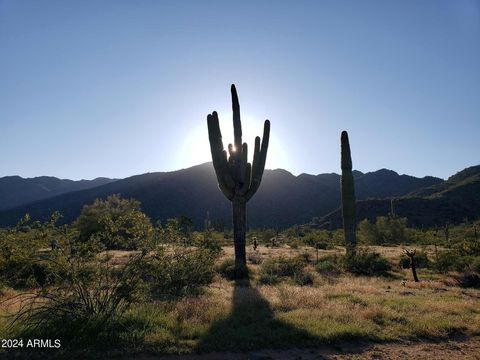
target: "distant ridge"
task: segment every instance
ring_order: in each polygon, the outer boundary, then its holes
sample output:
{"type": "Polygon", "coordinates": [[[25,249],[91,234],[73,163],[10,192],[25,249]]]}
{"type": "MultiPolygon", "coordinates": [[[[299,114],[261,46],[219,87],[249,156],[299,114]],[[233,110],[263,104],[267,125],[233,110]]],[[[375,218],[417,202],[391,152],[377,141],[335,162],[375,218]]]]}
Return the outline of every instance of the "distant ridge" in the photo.
{"type": "Polygon", "coordinates": [[[87,189],[103,185],[117,180],[101,177],[91,180],[82,180],[76,181],[45,176],[30,178],[23,178],[19,176],[8,176],[0,178],[0,210],[3,210],[15,207],[69,192],[87,189]]]}
{"type": "MultiPolygon", "coordinates": [[[[394,200],[395,212],[398,217],[407,217],[411,226],[421,227],[443,226],[447,223],[453,224],[468,220],[474,220],[480,217],[480,165],[464,169],[442,182],[415,190],[404,196],[398,197],[394,200]]],[[[375,221],[377,216],[387,216],[390,211],[390,199],[370,199],[357,202],[357,221],[364,219],[375,221]]],[[[310,224],[314,227],[335,229],[342,226],[341,211],[338,209],[310,224]]]]}
{"type": "MultiPolygon", "coordinates": [[[[223,223],[229,228],[231,219],[231,207],[218,189],[212,163],[207,163],[176,171],[166,172],[148,173],[110,182],[86,189],[74,191],[35,201],[11,209],[0,211],[0,226],[13,226],[27,211],[33,219],[46,220],[54,210],[58,210],[63,216],[63,221],[69,223],[77,217],[84,205],[92,202],[97,198],[105,198],[110,195],[118,193],[125,197],[138,199],[142,204],[142,208],[153,221],[159,220],[163,223],[169,218],[184,215],[190,217],[197,228],[201,228],[206,212],[209,211],[211,219],[223,223]]],[[[316,175],[302,174],[296,177],[284,169],[266,170],[262,184],[256,196],[249,202],[247,212],[249,227],[284,227],[308,222],[315,217],[322,217],[338,208],[340,203],[340,175],[333,173],[316,175]]],[[[420,178],[404,175],[399,175],[394,171],[383,169],[375,172],[363,173],[359,171],[354,172],[358,199],[396,197],[403,196],[426,187],[442,184],[442,179],[431,177],[420,178]]]]}

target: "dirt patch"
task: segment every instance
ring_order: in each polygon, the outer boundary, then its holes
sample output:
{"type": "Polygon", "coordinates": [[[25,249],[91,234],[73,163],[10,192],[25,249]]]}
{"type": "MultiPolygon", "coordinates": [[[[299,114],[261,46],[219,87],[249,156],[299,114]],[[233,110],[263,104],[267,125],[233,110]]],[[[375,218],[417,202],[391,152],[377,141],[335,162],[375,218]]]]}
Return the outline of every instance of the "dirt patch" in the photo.
{"type": "Polygon", "coordinates": [[[458,340],[447,340],[443,342],[432,342],[428,341],[422,342],[401,342],[382,344],[360,343],[348,343],[323,347],[314,349],[263,350],[244,353],[218,352],[203,354],[156,356],[145,355],[135,356],[135,359],[148,360],[177,360],[181,359],[192,360],[288,360],[351,359],[431,359],[440,360],[463,359],[480,359],[480,337],[473,337],[468,339],[458,340]]]}

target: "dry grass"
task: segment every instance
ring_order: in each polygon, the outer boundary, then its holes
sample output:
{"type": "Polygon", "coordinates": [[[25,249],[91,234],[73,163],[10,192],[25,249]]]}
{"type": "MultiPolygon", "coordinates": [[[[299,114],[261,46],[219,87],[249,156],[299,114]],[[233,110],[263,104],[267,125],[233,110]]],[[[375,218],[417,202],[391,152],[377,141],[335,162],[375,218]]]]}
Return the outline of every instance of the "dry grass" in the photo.
{"type": "MultiPolygon", "coordinates": [[[[285,282],[275,286],[261,286],[252,281],[252,286],[240,286],[219,277],[202,296],[183,300],[175,303],[149,304],[146,308],[161,307],[163,316],[147,336],[149,346],[155,350],[165,352],[217,351],[241,351],[266,348],[309,346],[336,343],[348,340],[383,342],[387,341],[416,341],[420,339],[445,339],[457,334],[480,336],[480,291],[452,286],[444,279],[417,283],[390,278],[339,276],[333,280],[317,274],[313,286],[297,286],[285,282]],[[170,346],[164,347],[166,341],[170,346]]],[[[263,257],[298,254],[304,249],[273,249],[261,248],[258,253],[263,257]]],[[[401,254],[401,249],[390,249],[389,254],[401,254]]],[[[255,270],[258,265],[249,265],[255,270]]],[[[232,251],[227,249],[225,257],[232,251]]]]}
{"type": "MultiPolygon", "coordinates": [[[[287,282],[274,286],[260,286],[254,281],[239,286],[218,276],[202,295],[171,302],[151,302],[134,307],[126,316],[132,323],[139,324],[135,330],[143,340],[139,349],[156,353],[184,353],[214,351],[240,351],[270,348],[317,347],[323,344],[337,344],[347,341],[387,342],[392,341],[417,341],[421,339],[447,339],[453,335],[480,336],[480,290],[458,288],[445,277],[416,283],[402,280],[409,277],[408,269],[402,272],[398,278],[366,277],[343,275],[328,277],[316,274],[313,286],[297,286],[287,282]]],[[[260,248],[256,253],[257,261],[274,256],[294,256],[310,250],[313,260],[315,255],[313,248],[260,248]]],[[[393,261],[403,252],[402,247],[374,248],[393,261]]],[[[227,246],[221,260],[233,256],[233,249],[227,246]]],[[[321,250],[321,255],[335,252],[343,252],[342,247],[331,250],[321,250]]],[[[119,262],[127,256],[126,251],[116,254],[119,262]]],[[[259,264],[252,264],[251,268],[255,279],[259,264]]],[[[246,253],[254,253],[250,247],[246,253]]]]}

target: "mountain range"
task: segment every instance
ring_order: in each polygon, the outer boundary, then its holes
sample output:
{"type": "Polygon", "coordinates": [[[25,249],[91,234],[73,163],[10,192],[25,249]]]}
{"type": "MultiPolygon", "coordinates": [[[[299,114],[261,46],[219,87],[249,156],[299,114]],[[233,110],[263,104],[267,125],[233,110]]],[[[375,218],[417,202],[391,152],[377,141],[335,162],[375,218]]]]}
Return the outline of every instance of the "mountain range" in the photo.
{"type": "Polygon", "coordinates": [[[65,179],[59,179],[55,177],[45,176],[30,178],[23,178],[19,176],[8,176],[0,178],[0,210],[3,210],[27,204],[31,202],[48,198],[70,192],[89,189],[115,181],[115,179],[104,178],[100,177],[92,180],[82,180],[76,181],[65,179]]]}
{"type": "MultiPolygon", "coordinates": [[[[78,182],[47,177],[28,179],[17,177],[0,178],[0,226],[11,226],[15,224],[25,213],[29,213],[32,219],[47,220],[53,211],[60,211],[64,223],[71,223],[79,214],[83,206],[92,202],[97,198],[105,198],[112,194],[120,194],[124,197],[139,199],[143,211],[154,221],[164,222],[169,218],[184,215],[192,219],[196,228],[201,228],[208,210],[211,219],[229,225],[231,221],[231,206],[218,189],[212,163],[207,163],[172,172],[157,172],[138,175],[119,180],[100,178],[89,182],[82,181],[78,182]]],[[[480,216],[480,165],[462,171],[446,180],[429,176],[422,178],[399,174],[386,169],[365,173],[354,171],[355,184],[358,203],[357,210],[359,218],[386,215],[390,210],[390,198],[395,198],[396,211],[399,216],[407,216],[413,225],[432,225],[447,217],[453,222],[480,216]]],[[[248,225],[253,228],[262,227],[275,227],[282,228],[297,224],[310,223],[314,217],[317,225],[325,227],[339,227],[340,192],[340,175],[333,173],[316,175],[302,174],[295,176],[284,169],[266,170],[259,191],[248,204],[248,225]]]]}
{"type": "MultiPolygon", "coordinates": [[[[421,227],[442,226],[446,224],[456,224],[468,220],[474,220],[480,217],[480,166],[474,166],[465,169],[450,177],[446,181],[417,189],[406,195],[394,199],[393,203],[395,215],[408,218],[410,226],[421,227]]],[[[379,216],[387,216],[391,211],[391,199],[369,199],[357,201],[356,211],[358,220],[367,219],[372,222],[379,216]]],[[[342,216],[339,208],[331,213],[319,219],[315,219],[311,224],[315,227],[334,229],[342,227],[342,216]]]]}

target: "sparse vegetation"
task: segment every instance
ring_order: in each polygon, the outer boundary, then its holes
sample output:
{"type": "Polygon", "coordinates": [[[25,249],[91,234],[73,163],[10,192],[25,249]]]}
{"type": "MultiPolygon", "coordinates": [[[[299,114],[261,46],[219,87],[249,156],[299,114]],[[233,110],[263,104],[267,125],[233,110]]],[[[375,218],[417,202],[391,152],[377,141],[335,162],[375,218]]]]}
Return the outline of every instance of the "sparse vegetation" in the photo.
{"type": "Polygon", "coordinates": [[[291,278],[294,282],[298,282],[302,283],[304,280],[307,282],[304,270],[306,263],[304,256],[299,256],[291,258],[280,256],[281,257],[268,259],[261,263],[260,272],[260,282],[264,284],[275,284],[281,281],[282,278],[291,278]]]}
{"type": "MultiPolygon", "coordinates": [[[[406,237],[403,246],[366,245],[363,238],[354,257],[346,257],[342,231],[257,229],[248,234],[249,239],[257,238],[256,250],[249,246],[247,252],[249,280],[237,280],[233,248],[227,231],[220,232],[207,225],[201,233],[181,225],[180,219],[172,219],[163,226],[157,225],[135,238],[113,226],[106,226],[100,231],[82,237],[78,226],[58,226],[59,214],[44,223],[32,222],[27,216],[14,228],[0,230],[0,266],[3,288],[1,308],[6,317],[0,324],[2,337],[57,337],[62,339],[62,351],[83,354],[103,354],[120,348],[124,352],[184,353],[198,351],[233,351],[296,346],[312,346],[349,340],[390,341],[421,338],[446,339],[453,334],[472,336],[480,333],[478,305],[479,257],[471,225],[449,226],[449,245],[433,243],[428,231],[405,228],[414,237],[406,237]],[[417,250],[414,255],[420,283],[412,282],[410,259],[403,250],[413,243],[417,250]],[[135,250],[109,250],[108,244],[134,244],[135,250]],[[273,235],[279,242],[273,248],[268,239],[273,235]],[[229,342],[219,341],[228,334],[229,342]],[[419,243],[423,233],[425,244],[419,243]],[[267,331],[274,326],[278,331],[267,331]]],[[[145,219],[140,213],[133,217],[143,224],[145,219]]],[[[139,204],[133,204],[134,211],[140,212],[139,204]]],[[[118,197],[115,202],[130,206],[118,197]]],[[[103,207],[108,209],[109,205],[96,201],[103,207]]],[[[397,225],[387,221],[386,227],[397,225]]],[[[90,220],[96,217],[90,212],[90,220]]]]}

